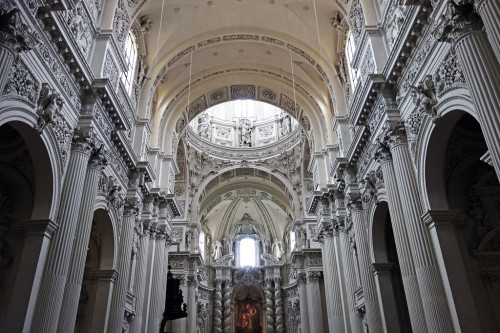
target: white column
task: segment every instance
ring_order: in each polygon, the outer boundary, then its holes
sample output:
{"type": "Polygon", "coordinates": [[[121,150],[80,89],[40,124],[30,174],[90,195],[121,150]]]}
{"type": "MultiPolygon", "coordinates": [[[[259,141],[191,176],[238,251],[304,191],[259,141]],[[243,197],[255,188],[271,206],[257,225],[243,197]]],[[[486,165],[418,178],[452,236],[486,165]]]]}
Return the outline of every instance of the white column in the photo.
{"type": "Polygon", "coordinates": [[[308,309],[310,317],[309,323],[310,325],[310,332],[319,333],[324,333],[323,318],[323,312],[321,298],[321,293],[319,284],[320,274],[319,272],[309,272],[307,278],[308,309]]]}
{"type": "MultiPolygon", "coordinates": [[[[455,49],[477,110],[483,134],[490,153],[497,176],[500,180],[500,63],[483,28],[483,23],[478,14],[465,12],[469,7],[465,6],[454,6],[453,17],[446,21],[444,28],[448,29],[449,33],[441,38],[453,41],[455,49]]],[[[490,20],[487,26],[493,27],[498,31],[498,11],[495,14],[495,8],[498,10],[499,4],[497,0],[484,1],[480,9],[484,15],[485,19],[490,20]]],[[[497,34],[489,36],[497,43],[500,38],[497,34]]],[[[494,45],[498,53],[498,45],[494,45]]]]}
{"type": "Polygon", "coordinates": [[[75,322],[77,313],[86,259],[94,212],[94,207],[97,191],[98,182],[102,171],[108,162],[107,154],[103,151],[99,150],[91,156],[85,179],[85,181],[78,219],[68,273],[57,331],[62,333],[74,331],[75,322]]]}
{"type": "Polygon", "coordinates": [[[165,264],[165,234],[159,231],[156,235],[155,246],[155,253],[153,273],[151,293],[150,296],[150,304],[148,324],[147,332],[155,332],[159,330],[165,305],[166,287],[167,286],[162,284],[162,276],[166,275],[165,264]]]}
{"type": "Polygon", "coordinates": [[[281,286],[281,278],[277,277],[274,278],[275,286],[275,291],[274,295],[275,301],[275,308],[276,328],[276,332],[279,333],[283,333],[285,330],[283,312],[283,304],[281,286]]]}
{"type": "Polygon", "coordinates": [[[221,286],[222,281],[218,279],[215,282],[215,289],[214,306],[214,310],[213,331],[216,333],[222,333],[222,284],[221,286]]]}
{"type": "Polygon", "coordinates": [[[406,140],[406,136],[401,126],[389,132],[389,142],[394,164],[394,169],[402,207],[404,219],[407,228],[408,236],[421,295],[428,331],[433,332],[453,332],[453,327],[449,309],[438,266],[433,250],[429,233],[421,219],[422,211],[415,174],[406,140]]]}
{"type": "Polygon", "coordinates": [[[56,231],[50,246],[47,261],[41,283],[31,329],[32,332],[56,332],[59,318],[68,271],[80,204],[82,199],[82,190],[84,183],[87,166],[93,143],[88,135],[79,132],[74,135],[71,153],[65,176],[61,198],[61,203],[57,220],[60,227],[56,231]]]}
{"type": "Polygon", "coordinates": [[[391,221],[401,272],[412,329],[415,332],[427,332],[427,327],[415,269],[413,257],[410,246],[408,236],[403,210],[399,196],[397,184],[393,166],[392,157],[389,151],[383,145],[377,151],[377,159],[381,166],[384,182],[388,197],[388,204],[391,221]]]}
{"type": "Polygon", "coordinates": [[[266,332],[270,333],[274,333],[274,323],[273,302],[273,289],[272,284],[273,280],[271,278],[267,278],[266,281],[265,291],[266,313],[266,332]]]}
{"type": "Polygon", "coordinates": [[[108,332],[113,333],[117,333],[122,331],[124,317],[128,279],[128,273],[130,268],[132,243],[133,239],[133,232],[137,215],[142,207],[142,203],[136,198],[129,198],[125,204],[120,241],[119,254],[117,262],[117,270],[119,274],[116,280],[115,286],[112,297],[110,319],[108,332]]]}
{"type": "Polygon", "coordinates": [[[483,21],[485,26],[488,38],[493,48],[494,52],[499,60],[500,62],[500,2],[497,0],[476,0],[476,6],[477,10],[483,21]]]}
{"type": "Polygon", "coordinates": [[[341,293],[340,287],[341,287],[333,239],[333,231],[331,225],[323,229],[323,242],[322,253],[325,287],[326,299],[327,313],[329,328],[329,332],[344,332],[345,330],[341,293]]]}
{"type": "Polygon", "coordinates": [[[306,286],[307,279],[305,273],[300,273],[297,280],[299,292],[300,311],[300,315],[301,329],[302,333],[313,333],[315,332],[310,332],[309,321],[308,301],[308,297],[307,293],[306,286]]]}
{"type": "Polygon", "coordinates": [[[196,309],[196,301],[195,288],[197,284],[195,276],[188,276],[187,279],[188,291],[186,303],[187,303],[188,314],[187,321],[187,332],[192,333],[196,333],[196,314],[197,316],[196,309]]]}
{"type": "Polygon", "coordinates": [[[381,315],[379,305],[377,298],[375,285],[373,275],[370,269],[371,262],[368,245],[368,238],[364,218],[364,212],[360,200],[354,200],[350,202],[353,228],[355,232],[360,273],[362,282],[364,299],[369,330],[371,332],[382,332],[383,328],[381,315]]]}
{"type": "MultiPolygon", "coordinates": [[[[340,232],[340,238],[342,258],[342,262],[344,269],[344,273],[347,298],[348,310],[349,317],[350,321],[351,331],[354,333],[363,333],[363,329],[362,322],[360,317],[355,311],[354,295],[357,290],[356,276],[353,255],[351,249],[350,239],[348,233],[344,230],[340,232]]],[[[333,333],[335,331],[329,330],[333,333]]]]}
{"type": "Polygon", "coordinates": [[[145,305],[144,303],[148,301],[147,295],[149,295],[149,293],[146,294],[147,260],[148,252],[148,244],[149,234],[147,231],[143,231],[139,236],[137,259],[136,266],[134,282],[134,293],[136,297],[136,316],[134,320],[130,326],[130,332],[135,333],[140,333],[143,321],[144,311],[145,305]]]}

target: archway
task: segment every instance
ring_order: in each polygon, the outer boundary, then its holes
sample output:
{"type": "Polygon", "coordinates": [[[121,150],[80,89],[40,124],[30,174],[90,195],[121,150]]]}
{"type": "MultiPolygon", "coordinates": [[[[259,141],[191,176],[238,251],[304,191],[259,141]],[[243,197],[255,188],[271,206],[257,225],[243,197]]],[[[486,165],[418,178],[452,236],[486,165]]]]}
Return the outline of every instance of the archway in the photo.
{"type": "Polygon", "coordinates": [[[30,302],[34,302],[36,297],[31,297],[38,292],[39,285],[36,276],[42,273],[43,266],[52,234],[57,227],[50,217],[53,213],[52,208],[53,181],[52,170],[47,151],[43,142],[38,134],[29,126],[20,122],[11,122],[0,126],[0,312],[2,316],[0,320],[0,331],[21,331],[30,325],[30,317],[28,313],[30,302]]]}
{"type": "Polygon", "coordinates": [[[440,118],[433,130],[428,145],[425,163],[425,179],[430,209],[423,217],[430,229],[438,255],[443,263],[441,269],[444,279],[450,288],[449,295],[453,302],[461,329],[466,330],[497,331],[499,327],[499,290],[497,284],[490,278],[499,271],[491,263],[500,261],[500,247],[498,246],[500,221],[500,186],[493,167],[487,163],[487,147],[479,123],[470,115],[462,111],[453,111],[440,118]]]}
{"type": "Polygon", "coordinates": [[[373,244],[374,262],[373,267],[379,296],[380,308],[383,309],[383,315],[386,319],[387,330],[396,331],[411,332],[411,326],[409,314],[398,257],[391,218],[389,212],[388,203],[384,201],[378,203],[375,209],[373,220],[373,244]],[[393,321],[396,317],[397,321],[393,321]]]}
{"type": "Polygon", "coordinates": [[[262,304],[264,299],[262,294],[255,286],[242,286],[234,292],[233,302],[234,330],[235,333],[259,333],[264,332],[265,323],[264,322],[264,316],[262,304]]]}
{"type": "Polygon", "coordinates": [[[75,332],[89,332],[106,331],[109,313],[109,306],[111,299],[114,281],[117,275],[113,268],[114,254],[114,241],[112,223],[107,211],[103,209],[98,209],[94,213],[85,266],[79,305],[76,319],[75,332]]]}

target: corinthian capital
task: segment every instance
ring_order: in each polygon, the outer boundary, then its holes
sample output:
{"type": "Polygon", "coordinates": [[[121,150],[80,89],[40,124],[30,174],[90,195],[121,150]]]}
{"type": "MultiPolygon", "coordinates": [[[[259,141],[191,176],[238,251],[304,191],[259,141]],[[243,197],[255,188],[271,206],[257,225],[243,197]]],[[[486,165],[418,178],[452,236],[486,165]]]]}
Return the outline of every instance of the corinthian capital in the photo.
{"type": "Polygon", "coordinates": [[[72,150],[77,151],[84,152],[82,153],[90,154],[92,150],[95,146],[95,139],[93,134],[92,129],[87,129],[75,128],[73,135],[72,146],[72,150]]]}
{"type": "Polygon", "coordinates": [[[137,198],[128,198],[125,202],[124,211],[124,215],[133,216],[137,216],[139,215],[141,210],[142,210],[142,202],[137,198]]]}
{"type": "Polygon", "coordinates": [[[479,15],[475,12],[473,3],[469,0],[447,0],[446,10],[442,17],[442,23],[437,27],[433,33],[434,37],[440,41],[450,42],[454,43],[469,33],[483,29],[483,23],[479,15]]]}
{"type": "Polygon", "coordinates": [[[382,165],[388,162],[392,161],[392,155],[390,151],[386,145],[379,139],[377,139],[378,143],[378,147],[377,148],[374,156],[377,162],[382,165]]]}
{"type": "Polygon", "coordinates": [[[387,133],[387,143],[390,149],[392,150],[393,148],[403,144],[407,144],[407,137],[404,125],[400,124],[390,129],[387,133]]]}
{"type": "Polygon", "coordinates": [[[19,9],[14,9],[9,12],[0,16],[0,43],[6,46],[13,51],[17,53],[30,50],[36,46],[38,42],[28,27],[20,21],[19,9]]]}

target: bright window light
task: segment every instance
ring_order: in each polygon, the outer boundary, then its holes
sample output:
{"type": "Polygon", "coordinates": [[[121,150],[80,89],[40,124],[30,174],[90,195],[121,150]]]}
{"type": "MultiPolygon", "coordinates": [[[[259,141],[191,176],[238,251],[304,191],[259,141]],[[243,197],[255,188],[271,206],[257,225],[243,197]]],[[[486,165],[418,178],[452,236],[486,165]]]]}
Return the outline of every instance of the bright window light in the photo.
{"type": "Polygon", "coordinates": [[[256,266],[256,260],[255,256],[256,252],[255,247],[255,242],[253,239],[249,238],[245,238],[240,241],[240,265],[241,267],[248,266],[252,266],[252,267],[256,266]]]}

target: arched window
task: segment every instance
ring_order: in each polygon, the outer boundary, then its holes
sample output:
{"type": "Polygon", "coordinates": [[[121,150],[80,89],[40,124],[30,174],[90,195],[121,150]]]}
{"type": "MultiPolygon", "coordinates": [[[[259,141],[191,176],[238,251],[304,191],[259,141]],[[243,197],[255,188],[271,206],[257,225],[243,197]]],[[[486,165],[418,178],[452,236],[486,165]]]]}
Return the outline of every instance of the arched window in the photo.
{"type": "Polygon", "coordinates": [[[253,267],[257,266],[257,253],[256,240],[250,237],[245,237],[240,240],[239,245],[239,267],[249,266],[253,267]]]}
{"type": "Polygon", "coordinates": [[[290,232],[290,252],[294,251],[295,250],[296,240],[295,236],[295,232],[291,231],[290,232]]]}
{"type": "Polygon", "coordinates": [[[205,259],[206,261],[205,254],[205,243],[206,239],[205,234],[203,231],[200,231],[199,236],[199,240],[198,245],[200,254],[204,261],[205,259]]]}
{"type": "Polygon", "coordinates": [[[349,72],[352,83],[353,88],[355,89],[359,80],[360,75],[360,71],[359,70],[352,67],[353,63],[354,56],[356,49],[356,47],[354,39],[354,35],[350,32],[349,35],[346,46],[346,54],[348,65],[349,72]]]}
{"type": "Polygon", "coordinates": [[[132,88],[132,86],[136,69],[137,61],[137,48],[134,37],[131,32],[129,32],[124,47],[124,52],[126,67],[126,69],[122,76],[122,81],[127,91],[130,95],[132,88]]]}

